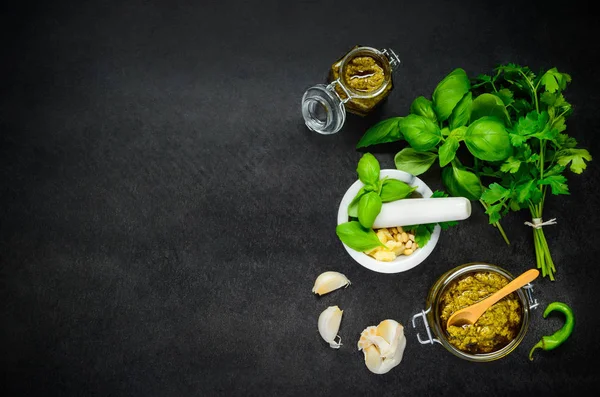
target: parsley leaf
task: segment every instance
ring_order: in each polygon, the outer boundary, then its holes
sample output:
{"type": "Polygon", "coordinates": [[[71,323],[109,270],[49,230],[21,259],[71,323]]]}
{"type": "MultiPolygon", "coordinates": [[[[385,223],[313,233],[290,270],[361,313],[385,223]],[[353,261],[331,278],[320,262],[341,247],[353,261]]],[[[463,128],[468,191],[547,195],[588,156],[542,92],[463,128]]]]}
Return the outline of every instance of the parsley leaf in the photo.
{"type": "Polygon", "coordinates": [[[571,171],[577,174],[581,174],[587,167],[586,161],[591,161],[592,157],[586,149],[563,149],[556,154],[556,160],[558,164],[565,167],[571,162],[570,169],[571,171]]]}
{"type": "Polygon", "coordinates": [[[501,99],[505,106],[507,106],[511,105],[514,101],[513,97],[514,95],[512,91],[506,88],[502,88],[495,94],[501,99]]]}
{"type": "Polygon", "coordinates": [[[513,133],[509,133],[509,138],[512,145],[512,146],[517,147],[517,148],[522,146],[523,144],[528,138],[527,136],[523,136],[513,133]]]}
{"type": "Polygon", "coordinates": [[[550,185],[552,192],[552,194],[556,195],[565,194],[570,194],[566,182],[567,180],[565,176],[561,175],[555,175],[551,176],[548,176],[538,181],[538,185],[550,185]]]}
{"type": "Polygon", "coordinates": [[[507,198],[511,191],[507,189],[497,183],[492,183],[489,188],[485,190],[481,197],[483,201],[489,204],[493,204],[497,201],[507,198]]]}
{"type": "Polygon", "coordinates": [[[521,160],[518,159],[512,156],[511,156],[501,165],[500,169],[502,172],[506,172],[513,173],[517,172],[521,164],[521,160]]]}
{"type": "Polygon", "coordinates": [[[544,176],[547,177],[554,175],[558,175],[562,173],[565,169],[565,167],[557,164],[556,164],[544,172],[544,176]]]}
{"type": "Polygon", "coordinates": [[[516,185],[515,190],[515,191],[517,195],[517,200],[520,204],[521,203],[525,202],[531,195],[531,190],[536,188],[535,187],[535,181],[532,179],[530,179],[523,183],[521,183],[516,185]]]}
{"type": "Polygon", "coordinates": [[[437,198],[448,197],[450,196],[446,193],[442,191],[437,190],[435,191],[434,191],[430,197],[431,198],[437,198]]]}
{"type": "Polygon", "coordinates": [[[559,90],[563,90],[567,87],[567,83],[571,81],[571,76],[565,73],[560,73],[556,68],[552,68],[543,75],[541,79],[541,84],[543,84],[547,92],[553,93],[559,90]]]}
{"type": "Polygon", "coordinates": [[[547,112],[543,110],[540,114],[536,111],[531,111],[524,117],[520,117],[514,128],[514,132],[522,136],[531,135],[543,130],[545,126],[549,120],[549,116],[547,112]]]}
{"type": "Polygon", "coordinates": [[[502,215],[501,213],[502,207],[502,203],[498,203],[500,204],[491,205],[486,208],[486,214],[488,214],[489,218],[489,224],[493,224],[497,222],[501,219],[502,215]]]}
{"type": "Polygon", "coordinates": [[[559,134],[557,138],[557,142],[560,147],[565,148],[574,148],[578,145],[576,139],[566,134],[559,134]]]}

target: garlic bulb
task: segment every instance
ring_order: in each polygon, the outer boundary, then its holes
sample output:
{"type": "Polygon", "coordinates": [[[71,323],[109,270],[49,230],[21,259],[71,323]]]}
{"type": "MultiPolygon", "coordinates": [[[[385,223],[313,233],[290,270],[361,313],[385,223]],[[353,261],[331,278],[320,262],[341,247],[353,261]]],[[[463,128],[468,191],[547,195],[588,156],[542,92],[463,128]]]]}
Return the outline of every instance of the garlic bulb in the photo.
{"type": "Polygon", "coordinates": [[[332,271],[328,271],[323,273],[318,276],[313,287],[312,292],[319,295],[323,295],[342,287],[346,287],[352,283],[346,278],[346,276],[340,273],[332,271]]]}
{"type": "Polygon", "coordinates": [[[329,343],[330,347],[337,349],[341,346],[341,338],[337,334],[340,327],[343,311],[337,306],[330,306],[321,313],[318,320],[318,330],[322,338],[329,343]],[[340,338],[338,342],[335,341],[336,338],[340,338]]]}
{"type": "Polygon", "coordinates": [[[376,374],[385,374],[401,362],[406,344],[403,326],[396,321],[388,319],[383,321],[377,326],[369,326],[362,332],[358,343],[358,349],[363,351],[366,366],[372,372],[376,374]]]}

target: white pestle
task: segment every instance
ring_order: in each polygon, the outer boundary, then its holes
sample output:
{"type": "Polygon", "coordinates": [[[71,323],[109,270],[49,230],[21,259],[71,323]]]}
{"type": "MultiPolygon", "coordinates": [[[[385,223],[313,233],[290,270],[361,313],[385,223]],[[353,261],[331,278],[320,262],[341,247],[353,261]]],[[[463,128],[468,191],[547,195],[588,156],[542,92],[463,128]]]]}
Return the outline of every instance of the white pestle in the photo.
{"type": "Polygon", "coordinates": [[[373,229],[382,228],[433,223],[463,220],[468,218],[471,214],[471,204],[469,200],[463,197],[450,197],[446,198],[420,198],[399,200],[388,203],[384,203],[380,212],[373,224],[373,229]]]}

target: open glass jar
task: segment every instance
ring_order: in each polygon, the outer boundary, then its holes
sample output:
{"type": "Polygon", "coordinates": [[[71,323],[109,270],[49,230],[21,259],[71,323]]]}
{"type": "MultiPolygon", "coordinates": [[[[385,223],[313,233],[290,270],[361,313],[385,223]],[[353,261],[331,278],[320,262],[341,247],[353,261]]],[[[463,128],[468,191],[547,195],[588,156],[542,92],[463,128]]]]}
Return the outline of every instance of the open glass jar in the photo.
{"type": "Polygon", "coordinates": [[[302,100],[302,111],[305,122],[309,129],[322,134],[332,134],[338,132],[343,126],[346,116],[346,111],[364,117],[388,96],[393,87],[392,73],[401,62],[393,50],[389,49],[379,50],[374,48],[357,46],[332,65],[329,74],[329,85],[318,84],[308,89],[304,94],[302,100]]]}
{"type": "MultiPolygon", "coordinates": [[[[451,337],[445,328],[442,312],[444,308],[443,300],[445,295],[459,280],[463,280],[468,276],[478,274],[487,274],[498,275],[509,281],[515,279],[512,275],[498,266],[485,263],[469,263],[450,270],[441,276],[430,289],[426,302],[426,309],[414,315],[412,319],[413,328],[416,328],[416,319],[422,318],[427,336],[423,338],[417,332],[417,338],[421,344],[430,344],[439,343],[453,354],[463,359],[476,362],[489,362],[504,357],[514,350],[523,339],[528,329],[529,323],[530,311],[539,305],[533,297],[531,283],[514,292],[518,308],[514,314],[519,318],[518,326],[515,331],[512,338],[506,343],[499,344],[497,348],[485,353],[473,353],[460,349],[450,342],[451,337]]],[[[475,324],[467,327],[479,326],[475,324]]]]}

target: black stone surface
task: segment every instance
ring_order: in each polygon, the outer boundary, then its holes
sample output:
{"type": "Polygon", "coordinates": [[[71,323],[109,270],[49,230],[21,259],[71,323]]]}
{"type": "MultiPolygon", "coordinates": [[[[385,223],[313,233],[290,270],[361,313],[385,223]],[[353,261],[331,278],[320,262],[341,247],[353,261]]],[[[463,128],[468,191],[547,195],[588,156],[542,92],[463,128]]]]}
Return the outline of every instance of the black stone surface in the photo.
{"type": "MultiPolygon", "coordinates": [[[[583,175],[570,175],[571,196],[548,199],[545,216],[558,218],[558,225],[545,228],[558,269],[557,280],[537,279],[535,293],[542,306],[560,300],[574,307],[577,322],[572,337],[558,349],[526,359],[530,346],[563,325],[559,315],[543,320],[540,309],[534,313],[529,331],[519,348],[504,359],[485,364],[463,361],[438,346],[420,345],[408,320],[424,307],[427,290],[445,270],[470,261],[489,261],[517,274],[535,265],[533,244],[526,213],[513,213],[502,222],[513,243],[507,247],[478,205],[469,220],[442,235],[434,252],[423,264],[407,272],[391,275],[370,272],[351,260],[333,233],[340,198],[355,178],[356,163],[361,155],[354,146],[367,128],[382,118],[405,114],[416,95],[430,95],[438,81],[456,66],[472,74],[485,73],[503,61],[524,64],[536,69],[554,66],[573,75],[567,98],[576,106],[567,130],[596,157],[600,152],[596,20],[590,7],[569,3],[554,7],[550,3],[457,1],[233,2],[230,1],[55,1],[15,6],[2,10],[3,56],[0,65],[0,247],[2,322],[0,338],[4,396],[178,396],[489,395],[589,395],[600,388],[594,364],[598,357],[599,166],[595,159],[583,175]],[[305,89],[324,80],[330,64],[355,44],[394,48],[403,60],[392,96],[379,110],[363,119],[350,115],[342,132],[326,137],[307,131],[300,114],[300,99],[305,89]],[[355,344],[362,329],[390,317],[405,324],[408,343],[402,365],[379,377],[368,372],[355,344]],[[345,310],[340,332],[344,347],[332,350],[319,338],[316,325],[319,313],[332,304],[345,310]],[[326,270],[341,271],[354,283],[349,288],[319,298],[310,293],[316,276],[326,270]]],[[[383,168],[394,168],[393,157],[403,144],[374,148],[383,168]]],[[[434,188],[442,188],[439,173],[435,168],[422,178],[434,188]]]]}

